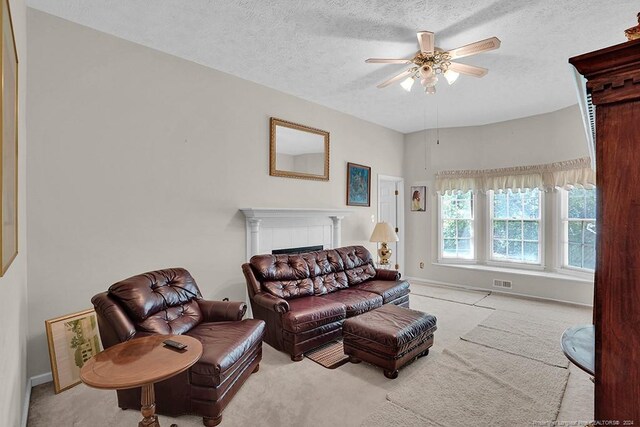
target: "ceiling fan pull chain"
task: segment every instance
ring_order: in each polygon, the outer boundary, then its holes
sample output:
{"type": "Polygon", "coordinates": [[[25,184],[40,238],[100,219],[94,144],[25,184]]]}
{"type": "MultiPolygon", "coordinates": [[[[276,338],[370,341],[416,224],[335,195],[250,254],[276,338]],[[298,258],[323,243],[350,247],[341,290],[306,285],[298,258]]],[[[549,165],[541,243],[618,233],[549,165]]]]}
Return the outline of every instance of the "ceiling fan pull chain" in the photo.
{"type": "Polygon", "coordinates": [[[437,145],[441,144],[440,143],[439,138],[439,107],[437,93],[435,97],[436,105],[436,133],[437,145]]]}

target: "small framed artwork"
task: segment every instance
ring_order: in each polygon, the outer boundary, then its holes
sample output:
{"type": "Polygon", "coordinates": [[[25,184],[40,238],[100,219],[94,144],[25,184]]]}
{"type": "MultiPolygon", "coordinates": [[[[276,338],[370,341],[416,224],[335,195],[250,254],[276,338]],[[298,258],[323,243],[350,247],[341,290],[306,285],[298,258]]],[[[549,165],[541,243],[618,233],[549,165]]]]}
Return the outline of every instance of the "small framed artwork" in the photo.
{"type": "Polygon", "coordinates": [[[422,212],[426,211],[426,186],[411,186],[411,211],[418,212],[422,212]]]}
{"type": "Polygon", "coordinates": [[[8,0],[2,0],[0,27],[2,35],[1,64],[2,81],[1,90],[1,114],[0,136],[1,140],[0,149],[0,198],[1,202],[0,213],[0,258],[1,262],[0,276],[3,276],[17,255],[18,251],[18,210],[17,205],[18,132],[17,120],[18,100],[18,61],[8,0]]]}
{"type": "Polygon", "coordinates": [[[46,330],[51,366],[54,382],[54,389],[56,394],[80,383],[80,370],[86,361],[102,350],[101,341],[98,328],[96,314],[93,308],[79,312],[44,321],[46,330]]]}
{"type": "Polygon", "coordinates": [[[369,207],[370,205],[371,168],[370,167],[352,163],[347,163],[347,181],[346,204],[350,206],[360,206],[369,207]]]}

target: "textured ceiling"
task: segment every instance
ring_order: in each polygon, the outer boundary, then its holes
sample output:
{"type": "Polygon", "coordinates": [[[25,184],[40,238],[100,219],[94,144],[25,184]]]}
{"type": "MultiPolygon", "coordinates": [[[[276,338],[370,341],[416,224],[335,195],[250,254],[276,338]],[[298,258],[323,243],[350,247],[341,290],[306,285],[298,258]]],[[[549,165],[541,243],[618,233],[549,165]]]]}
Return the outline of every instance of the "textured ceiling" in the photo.
{"type": "Polygon", "coordinates": [[[298,0],[188,0],[27,0],[30,6],[83,25],[235,75],[405,133],[437,126],[444,127],[479,125],[553,111],[576,103],[574,83],[567,59],[572,56],[625,41],[623,30],[636,24],[635,17],[640,8],[636,0],[457,0],[453,1],[375,0],[338,0],[320,1],[298,0]],[[416,84],[412,93],[404,92],[398,84],[379,90],[375,85],[403,70],[402,65],[364,64],[367,57],[409,57],[418,49],[415,34],[419,29],[436,32],[436,46],[448,49],[493,36],[500,38],[503,44],[499,50],[459,60],[463,62],[489,68],[489,74],[481,79],[463,76],[450,88],[442,78],[436,96],[426,96],[416,84]]]}

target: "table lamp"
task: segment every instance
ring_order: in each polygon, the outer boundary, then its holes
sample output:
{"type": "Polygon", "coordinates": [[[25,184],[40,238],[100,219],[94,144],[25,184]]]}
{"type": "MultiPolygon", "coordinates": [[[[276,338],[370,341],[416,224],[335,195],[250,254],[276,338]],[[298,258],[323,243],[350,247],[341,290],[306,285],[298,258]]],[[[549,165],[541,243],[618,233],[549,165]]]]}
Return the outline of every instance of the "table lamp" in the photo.
{"type": "Polygon", "coordinates": [[[382,244],[378,250],[380,264],[385,266],[389,264],[389,259],[392,254],[392,250],[387,247],[388,242],[397,242],[399,239],[393,227],[388,222],[378,222],[376,225],[369,241],[382,244]]]}

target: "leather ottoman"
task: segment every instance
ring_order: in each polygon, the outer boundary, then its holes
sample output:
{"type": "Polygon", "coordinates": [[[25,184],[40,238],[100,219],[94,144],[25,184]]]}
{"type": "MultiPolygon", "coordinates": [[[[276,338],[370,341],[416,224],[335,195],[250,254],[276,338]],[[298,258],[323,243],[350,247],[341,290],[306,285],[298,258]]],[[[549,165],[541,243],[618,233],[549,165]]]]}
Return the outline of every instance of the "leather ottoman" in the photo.
{"type": "Polygon", "coordinates": [[[345,320],[343,327],[343,335],[344,351],[352,363],[358,363],[362,360],[382,368],[386,377],[392,379],[397,378],[399,369],[418,357],[427,355],[433,343],[437,319],[432,315],[392,304],[388,304],[360,315],[345,320]]]}

